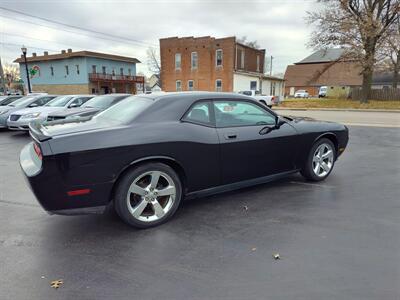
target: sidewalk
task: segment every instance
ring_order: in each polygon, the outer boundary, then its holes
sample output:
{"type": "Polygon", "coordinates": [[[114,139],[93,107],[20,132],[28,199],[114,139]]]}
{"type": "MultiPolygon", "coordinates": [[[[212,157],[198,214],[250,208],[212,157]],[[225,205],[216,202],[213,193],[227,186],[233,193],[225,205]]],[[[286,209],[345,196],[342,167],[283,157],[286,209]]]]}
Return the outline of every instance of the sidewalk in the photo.
{"type": "Polygon", "coordinates": [[[383,110],[339,109],[291,109],[283,108],[285,109],[275,108],[274,110],[279,114],[297,117],[308,117],[320,120],[331,121],[341,123],[346,125],[359,126],[382,127],[400,128],[400,110],[383,110]]]}
{"type": "Polygon", "coordinates": [[[298,111],[341,111],[360,112],[382,112],[387,113],[385,112],[392,113],[400,113],[400,109],[392,109],[394,110],[386,109],[355,109],[347,108],[349,109],[343,108],[292,108],[276,106],[273,106],[273,110],[279,110],[298,111]]]}

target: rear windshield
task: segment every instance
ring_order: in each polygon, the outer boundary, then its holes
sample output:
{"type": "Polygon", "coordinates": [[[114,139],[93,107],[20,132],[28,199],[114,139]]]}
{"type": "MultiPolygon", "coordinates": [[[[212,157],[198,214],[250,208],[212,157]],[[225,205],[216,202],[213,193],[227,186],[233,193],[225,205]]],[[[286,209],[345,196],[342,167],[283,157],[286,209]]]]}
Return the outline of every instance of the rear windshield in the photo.
{"type": "Polygon", "coordinates": [[[68,102],[69,102],[72,97],[70,96],[58,96],[46,104],[45,106],[54,107],[62,107],[66,106],[68,102]]]}
{"type": "Polygon", "coordinates": [[[141,113],[153,103],[152,99],[136,96],[131,96],[127,98],[114,105],[108,109],[98,114],[95,118],[100,119],[108,119],[116,121],[122,123],[127,123],[132,120],[141,113]]]}
{"type": "Polygon", "coordinates": [[[303,90],[298,90],[297,93],[305,93],[307,91],[303,90]]]}
{"type": "Polygon", "coordinates": [[[122,99],[127,96],[125,96],[106,95],[102,96],[97,96],[91,99],[82,105],[81,107],[94,108],[102,109],[102,110],[107,108],[111,106],[113,104],[114,100],[118,100],[122,99]]]}
{"type": "Polygon", "coordinates": [[[24,106],[25,104],[29,104],[29,102],[33,100],[38,96],[26,96],[24,97],[23,97],[11,103],[9,106],[18,107],[24,106]]]}

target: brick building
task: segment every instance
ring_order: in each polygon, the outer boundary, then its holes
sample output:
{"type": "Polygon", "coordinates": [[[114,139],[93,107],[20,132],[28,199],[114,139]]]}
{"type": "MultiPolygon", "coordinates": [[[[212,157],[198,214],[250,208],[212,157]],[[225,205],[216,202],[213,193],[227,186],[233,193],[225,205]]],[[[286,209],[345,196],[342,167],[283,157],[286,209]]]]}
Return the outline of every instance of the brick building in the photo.
{"type": "Polygon", "coordinates": [[[160,39],[161,75],[162,87],[164,91],[188,91],[193,90],[210,91],[237,92],[243,90],[258,90],[265,94],[270,94],[272,90],[279,96],[282,91],[283,94],[283,80],[278,78],[264,75],[264,69],[265,49],[256,49],[237,42],[235,37],[217,38],[206,36],[204,37],[173,37],[160,39]]]}
{"type": "MultiPolygon", "coordinates": [[[[53,94],[86,94],[90,93],[94,94],[121,93],[135,93],[139,89],[143,89],[145,79],[141,76],[136,76],[136,64],[141,62],[135,58],[107,54],[88,51],[81,51],[73,52],[70,48],[67,51],[63,50],[57,54],[50,54],[46,51],[40,56],[33,52],[31,57],[27,57],[27,61],[31,84],[33,91],[41,91],[53,94]]],[[[21,78],[26,83],[26,70],[23,56],[17,59],[13,62],[19,63],[21,78]]]]}
{"type": "Polygon", "coordinates": [[[349,90],[353,87],[360,86],[362,82],[361,67],[357,62],[347,60],[343,58],[344,50],[340,49],[334,49],[320,50],[312,54],[301,61],[287,67],[285,74],[285,95],[289,96],[293,96],[297,90],[307,90],[311,96],[318,96],[320,86],[328,86],[328,95],[348,94],[349,90]]]}

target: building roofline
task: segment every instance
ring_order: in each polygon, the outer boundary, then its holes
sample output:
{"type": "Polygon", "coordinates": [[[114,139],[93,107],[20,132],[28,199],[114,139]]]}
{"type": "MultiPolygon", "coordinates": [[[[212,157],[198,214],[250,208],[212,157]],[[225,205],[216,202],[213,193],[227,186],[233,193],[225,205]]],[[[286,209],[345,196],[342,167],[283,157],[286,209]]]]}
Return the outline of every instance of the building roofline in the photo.
{"type": "Polygon", "coordinates": [[[255,50],[260,51],[264,51],[265,53],[266,49],[261,49],[253,47],[250,46],[239,42],[238,43],[235,39],[235,42],[236,44],[241,46],[244,47],[255,50]]]}
{"type": "Polygon", "coordinates": [[[245,71],[234,71],[235,74],[248,75],[248,76],[261,77],[264,79],[269,79],[279,81],[285,81],[285,79],[273,76],[268,75],[261,73],[245,71]]]}
{"type": "MultiPolygon", "coordinates": [[[[52,54],[46,54],[39,56],[35,56],[27,57],[27,62],[35,62],[44,61],[59,60],[71,58],[76,57],[90,57],[106,59],[125,62],[134,63],[140,63],[140,61],[135,58],[116,55],[89,51],[83,51],[69,52],[65,51],[64,53],[52,54]]],[[[24,63],[23,56],[14,60],[14,63],[24,63]]]]}

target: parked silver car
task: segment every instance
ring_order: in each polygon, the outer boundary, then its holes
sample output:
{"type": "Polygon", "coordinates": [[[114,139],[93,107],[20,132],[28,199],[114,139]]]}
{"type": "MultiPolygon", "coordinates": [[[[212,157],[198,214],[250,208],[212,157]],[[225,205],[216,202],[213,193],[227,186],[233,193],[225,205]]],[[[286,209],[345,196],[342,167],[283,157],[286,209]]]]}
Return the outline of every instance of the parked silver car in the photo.
{"type": "Polygon", "coordinates": [[[32,108],[27,108],[20,110],[11,113],[7,121],[7,125],[10,130],[29,130],[29,123],[34,121],[42,123],[46,120],[49,113],[53,113],[60,110],[72,108],[79,107],[83,104],[90,99],[94,97],[94,95],[63,95],[55,98],[43,106],[32,108]]]}
{"type": "Polygon", "coordinates": [[[47,103],[51,100],[55,98],[57,96],[53,95],[41,94],[42,95],[26,96],[21,98],[13,102],[6,106],[0,106],[0,128],[7,128],[7,120],[12,113],[21,109],[29,107],[35,107],[42,106],[47,103]]]}

